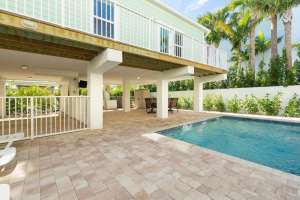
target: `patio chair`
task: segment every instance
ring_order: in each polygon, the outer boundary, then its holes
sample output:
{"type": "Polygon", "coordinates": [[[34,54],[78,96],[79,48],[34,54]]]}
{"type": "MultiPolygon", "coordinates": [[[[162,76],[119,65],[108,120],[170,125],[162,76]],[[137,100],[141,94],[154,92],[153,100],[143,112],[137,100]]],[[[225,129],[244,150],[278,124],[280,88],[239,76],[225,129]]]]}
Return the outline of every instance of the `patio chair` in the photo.
{"type": "Polygon", "coordinates": [[[173,109],[177,109],[177,113],[178,111],[178,98],[169,98],[169,111],[173,111],[173,109]]]}
{"type": "Polygon", "coordinates": [[[155,113],[154,109],[157,107],[156,100],[156,98],[145,98],[146,110],[147,113],[155,113]]]}
{"type": "Polygon", "coordinates": [[[11,147],[14,141],[20,140],[20,139],[24,138],[24,133],[17,133],[15,134],[0,136],[0,143],[7,143],[4,149],[0,150],[0,175],[4,174],[5,170],[9,168],[10,164],[15,159],[16,155],[16,149],[15,147],[11,147]]]}
{"type": "Polygon", "coordinates": [[[106,90],[104,93],[104,109],[108,110],[112,110],[117,109],[117,100],[111,100],[110,95],[106,90]]]}

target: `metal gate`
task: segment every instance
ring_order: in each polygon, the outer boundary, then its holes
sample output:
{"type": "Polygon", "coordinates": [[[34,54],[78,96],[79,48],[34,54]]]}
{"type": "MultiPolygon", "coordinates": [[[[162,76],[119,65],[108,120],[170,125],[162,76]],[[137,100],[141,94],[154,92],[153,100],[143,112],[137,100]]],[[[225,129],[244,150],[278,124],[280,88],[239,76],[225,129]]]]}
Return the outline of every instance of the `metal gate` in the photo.
{"type": "Polygon", "coordinates": [[[20,133],[24,133],[24,139],[33,139],[33,138],[46,136],[87,129],[87,105],[90,98],[86,96],[36,96],[32,97],[0,97],[0,143],[2,138],[4,138],[13,134],[20,133]]]}

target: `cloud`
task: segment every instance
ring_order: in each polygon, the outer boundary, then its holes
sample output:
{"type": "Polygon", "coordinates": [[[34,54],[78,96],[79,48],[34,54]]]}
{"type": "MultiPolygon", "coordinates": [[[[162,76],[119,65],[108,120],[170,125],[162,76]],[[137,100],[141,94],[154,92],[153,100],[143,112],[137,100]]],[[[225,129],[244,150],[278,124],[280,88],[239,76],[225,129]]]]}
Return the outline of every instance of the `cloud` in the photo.
{"type": "Polygon", "coordinates": [[[194,0],[192,3],[188,4],[186,8],[186,12],[189,12],[194,11],[199,9],[206,4],[209,0],[194,0]]]}

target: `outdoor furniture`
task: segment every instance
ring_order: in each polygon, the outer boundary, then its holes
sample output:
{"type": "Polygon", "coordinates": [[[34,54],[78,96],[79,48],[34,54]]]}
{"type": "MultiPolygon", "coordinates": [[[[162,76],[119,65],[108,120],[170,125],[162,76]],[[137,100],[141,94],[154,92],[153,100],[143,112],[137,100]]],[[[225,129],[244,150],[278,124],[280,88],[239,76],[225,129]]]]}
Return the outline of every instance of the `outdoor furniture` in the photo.
{"type": "MultiPolygon", "coordinates": [[[[157,108],[157,99],[155,98],[145,98],[146,110],[147,113],[155,113],[157,108]]],[[[173,109],[177,109],[178,112],[178,98],[169,98],[168,101],[168,105],[169,111],[173,111],[173,109]]]]}
{"type": "Polygon", "coordinates": [[[173,111],[173,109],[177,109],[177,113],[178,111],[178,105],[177,107],[178,103],[178,98],[169,98],[169,103],[168,101],[169,105],[168,104],[169,111],[173,111]]]}
{"type": "Polygon", "coordinates": [[[106,91],[104,93],[104,109],[109,110],[117,109],[118,105],[117,107],[117,100],[113,100],[110,98],[110,94],[106,91]]]}
{"type": "Polygon", "coordinates": [[[10,146],[12,145],[14,141],[24,138],[24,134],[22,133],[17,133],[15,134],[0,136],[0,142],[3,143],[8,142],[3,150],[0,150],[0,174],[2,174],[6,169],[9,164],[15,159],[16,155],[16,148],[10,146]]]}
{"type": "Polygon", "coordinates": [[[157,107],[157,105],[156,98],[145,98],[146,110],[147,113],[155,113],[155,111],[154,111],[157,107]]]}

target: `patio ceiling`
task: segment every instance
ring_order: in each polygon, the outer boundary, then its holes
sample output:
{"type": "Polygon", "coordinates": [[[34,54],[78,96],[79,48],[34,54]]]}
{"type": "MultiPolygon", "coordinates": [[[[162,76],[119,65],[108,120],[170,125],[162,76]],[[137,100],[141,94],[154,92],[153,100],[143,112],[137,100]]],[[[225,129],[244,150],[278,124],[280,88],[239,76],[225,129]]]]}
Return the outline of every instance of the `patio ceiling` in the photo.
{"type": "MultiPolygon", "coordinates": [[[[0,78],[3,78],[7,80],[42,80],[59,82],[66,78],[72,79],[77,78],[84,80],[86,79],[86,73],[87,69],[88,61],[69,58],[53,56],[14,50],[2,49],[0,47],[0,78]],[[25,66],[26,69],[21,69],[25,66]]],[[[161,75],[159,71],[150,70],[125,66],[118,66],[104,73],[104,80],[105,84],[122,84],[124,76],[134,84],[147,84],[154,83],[159,75],[161,75]]]]}

